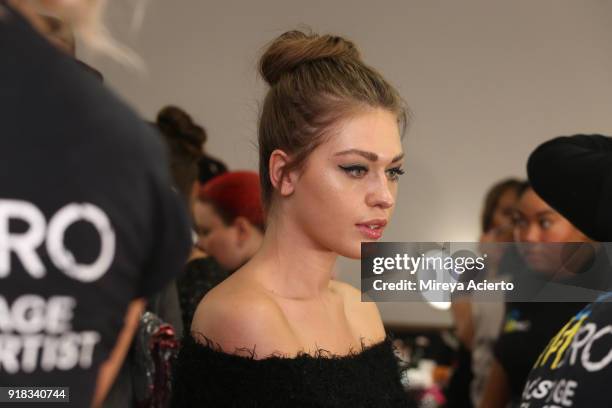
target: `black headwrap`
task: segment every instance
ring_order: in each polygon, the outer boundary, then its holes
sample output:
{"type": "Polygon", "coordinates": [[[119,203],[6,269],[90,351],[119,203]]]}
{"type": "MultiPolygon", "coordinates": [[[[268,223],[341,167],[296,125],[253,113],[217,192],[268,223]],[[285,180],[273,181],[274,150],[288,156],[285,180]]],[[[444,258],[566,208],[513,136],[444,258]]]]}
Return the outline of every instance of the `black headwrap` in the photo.
{"type": "Polygon", "coordinates": [[[612,242],[612,138],[601,135],[575,135],[567,137],[558,137],[542,144],[530,155],[527,166],[528,177],[536,193],[551,206],[571,222],[586,235],[597,241],[612,242]]]}

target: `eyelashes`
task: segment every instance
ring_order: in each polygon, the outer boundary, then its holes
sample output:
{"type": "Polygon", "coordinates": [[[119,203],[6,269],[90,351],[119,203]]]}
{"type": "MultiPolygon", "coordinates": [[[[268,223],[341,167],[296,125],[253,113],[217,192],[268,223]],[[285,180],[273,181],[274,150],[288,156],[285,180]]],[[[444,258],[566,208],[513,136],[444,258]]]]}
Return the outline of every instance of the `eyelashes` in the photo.
{"type": "Polygon", "coordinates": [[[339,165],[340,169],[341,169],[350,176],[352,177],[359,178],[364,177],[368,170],[367,167],[360,165],[351,165],[347,166],[339,165]]]}
{"type": "MultiPolygon", "coordinates": [[[[350,165],[346,166],[340,165],[338,167],[351,177],[356,178],[362,178],[367,174],[369,169],[365,166],[361,165],[350,165]]],[[[406,172],[399,166],[392,168],[386,170],[387,178],[392,181],[398,181],[400,176],[406,172]]]]}
{"type": "Polygon", "coordinates": [[[391,179],[394,180],[399,180],[400,176],[404,175],[405,171],[400,167],[394,167],[391,169],[387,170],[387,174],[391,174],[391,179]]]}

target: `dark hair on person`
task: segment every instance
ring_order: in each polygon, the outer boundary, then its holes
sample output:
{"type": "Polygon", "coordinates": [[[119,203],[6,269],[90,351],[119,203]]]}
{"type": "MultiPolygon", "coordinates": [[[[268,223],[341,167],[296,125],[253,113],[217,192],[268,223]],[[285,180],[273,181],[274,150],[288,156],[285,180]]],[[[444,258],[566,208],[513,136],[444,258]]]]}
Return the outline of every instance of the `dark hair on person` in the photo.
{"type": "Polygon", "coordinates": [[[205,129],[194,122],[189,114],[177,107],[173,106],[166,106],[157,114],[156,125],[161,132],[169,148],[170,164],[170,168],[176,187],[186,200],[189,200],[194,182],[198,179],[198,162],[203,154],[203,145],[207,139],[207,135],[205,129]]]}
{"type": "Polygon", "coordinates": [[[529,187],[529,183],[527,181],[523,181],[513,178],[505,179],[497,183],[490,188],[485,197],[485,201],[481,217],[481,224],[482,232],[485,233],[489,231],[492,227],[494,214],[499,204],[500,199],[508,190],[514,190],[518,197],[529,187]]]}
{"type": "Polygon", "coordinates": [[[309,154],[326,139],[341,120],[368,109],[382,108],[391,112],[397,117],[398,125],[403,134],[407,120],[407,110],[397,91],[374,69],[363,62],[354,43],[342,37],[331,35],[321,35],[299,31],[290,31],[281,35],[268,46],[259,63],[259,72],[270,87],[264,102],[259,122],[258,138],[259,150],[259,168],[263,205],[268,210],[272,201],[273,191],[269,170],[269,161],[273,151],[279,149],[290,155],[291,160],[284,173],[301,168],[309,154]]]}
{"type": "Polygon", "coordinates": [[[227,172],[228,172],[227,165],[218,159],[209,155],[205,152],[198,163],[199,171],[199,175],[198,177],[200,184],[204,184],[214,178],[227,172]]]}
{"type": "Polygon", "coordinates": [[[517,191],[517,197],[520,198],[522,197],[524,193],[533,188],[530,182],[528,181],[522,181],[520,185],[518,187],[516,193],[517,191]]]}

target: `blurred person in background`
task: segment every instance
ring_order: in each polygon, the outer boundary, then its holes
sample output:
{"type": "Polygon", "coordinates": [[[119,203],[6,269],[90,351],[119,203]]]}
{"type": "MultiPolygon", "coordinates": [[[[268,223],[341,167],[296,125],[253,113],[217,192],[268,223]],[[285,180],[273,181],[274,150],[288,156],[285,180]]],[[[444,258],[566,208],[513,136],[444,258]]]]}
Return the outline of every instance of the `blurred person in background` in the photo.
{"type": "Polygon", "coordinates": [[[259,177],[258,173],[247,171],[232,171],[217,176],[209,181],[200,188],[198,199],[193,205],[196,230],[198,238],[197,246],[208,257],[190,262],[189,269],[178,281],[185,329],[189,330],[194,313],[200,301],[208,291],[217,285],[254,256],[262,243],[265,226],[259,177]]]}
{"type": "Polygon", "coordinates": [[[229,275],[228,270],[222,267],[214,257],[206,253],[201,243],[200,225],[207,222],[201,215],[199,198],[202,190],[202,186],[220,175],[227,173],[227,166],[221,161],[206,153],[205,145],[208,139],[207,131],[200,125],[194,122],[191,116],[183,110],[174,106],[168,106],[161,110],[157,117],[156,125],[165,137],[171,152],[171,171],[174,177],[177,188],[188,203],[192,217],[194,245],[188,262],[176,282],[181,322],[175,325],[179,337],[189,331],[193,314],[197,305],[205,293],[224,279],[229,275]]]}
{"type": "MultiPolygon", "coordinates": [[[[125,404],[137,406],[158,407],[166,407],[171,394],[171,378],[172,366],[183,331],[182,315],[177,288],[176,280],[171,280],[165,288],[147,299],[146,312],[140,316],[139,327],[128,356],[125,361],[115,382],[104,403],[104,407],[111,408],[125,404]]],[[[174,106],[166,106],[160,110],[152,126],[159,131],[160,135],[166,146],[169,157],[169,167],[173,182],[173,187],[182,198],[187,207],[192,208],[198,189],[198,163],[202,156],[203,146],[207,138],[205,130],[193,121],[190,115],[181,108],[174,106]]],[[[201,255],[197,249],[193,246],[190,259],[201,255]]]]}
{"type": "Polygon", "coordinates": [[[100,22],[103,1],[44,1],[10,0],[0,2],[0,52],[3,56],[0,66],[0,106],[3,128],[0,156],[2,196],[0,200],[0,289],[0,345],[0,383],[4,386],[58,386],[70,388],[69,407],[99,406],[112,383],[126,354],[146,299],[161,289],[180,271],[190,248],[189,226],[186,208],[172,188],[164,149],[159,137],[130,109],[71,57],[46,39],[46,20],[40,14],[56,16],[73,28],[89,47],[103,51],[121,60],[129,59],[125,51],[113,42],[100,22]]]}
{"type": "MultiPolygon", "coordinates": [[[[446,407],[453,408],[478,406],[492,360],[492,348],[500,328],[503,317],[504,309],[503,301],[483,303],[473,302],[469,296],[462,296],[452,300],[451,309],[456,329],[456,334],[460,341],[460,347],[457,353],[458,362],[450,381],[446,394],[448,402],[446,407]]],[[[513,217],[518,198],[518,190],[523,183],[517,179],[506,179],[497,183],[490,188],[486,195],[481,217],[481,243],[511,242],[513,238],[513,217]]],[[[497,267],[504,253],[496,253],[494,259],[489,257],[487,264],[487,276],[495,277],[497,267]]]]}
{"type": "MultiPolygon", "coordinates": [[[[180,108],[173,106],[165,106],[157,115],[156,124],[162,135],[168,147],[170,160],[170,170],[176,188],[185,201],[191,213],[193,222],[193,209],[196,202],[199,188],[198,178],[199,174],[198,164],[203,156],[203,147],[207,139],[207,134],[203,127],[194,122],[190,115],[180,108]]],[[[168,288],[149,302],[151,311],[167,322],[173,325],[179,335],[183,333],[183,324],[176,283],[172,281],[168,288]]],[[[202,256],[195,246],[189,259],[202,256]]]]}
{"type": "Polygon", "coordinates": [[[261,245],[265,229],[264,212],[261,200],[261,192],[258,173],[248,171],[232,171],[219,176],[202,186],[197,202],[194,206],[194,210],[198,235],[198,245],[206,253],[214,257],[222,267],[229,271],[234,271],[247,262],[257,251],[261,245]]]}

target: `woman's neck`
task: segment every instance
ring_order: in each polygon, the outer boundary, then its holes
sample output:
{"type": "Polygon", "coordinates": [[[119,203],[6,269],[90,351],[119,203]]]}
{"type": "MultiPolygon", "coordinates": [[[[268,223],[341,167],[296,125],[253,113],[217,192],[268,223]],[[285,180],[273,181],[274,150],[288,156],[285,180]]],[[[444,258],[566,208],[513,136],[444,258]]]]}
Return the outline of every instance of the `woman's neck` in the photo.
{"type": "Polygon", "coordinates": [[[279,296],[294,299],[313,299],[328,291],[330,282],[337,257],[336,253],[320,246],[290,217],[279,216],[269,221],[260,251],[255,256],[249,263],[258,278],[266,288],[279,296]]]}
{"type": "Polygon", "coordinates": [[[32,26],[36,30],[40,32],[41,34],[44,33],[46,25],[44,20],[37,12],[32,5],[30,1],[20,0],[8,0],[8,4],[17,12],[23,16],[32,26]]]}

